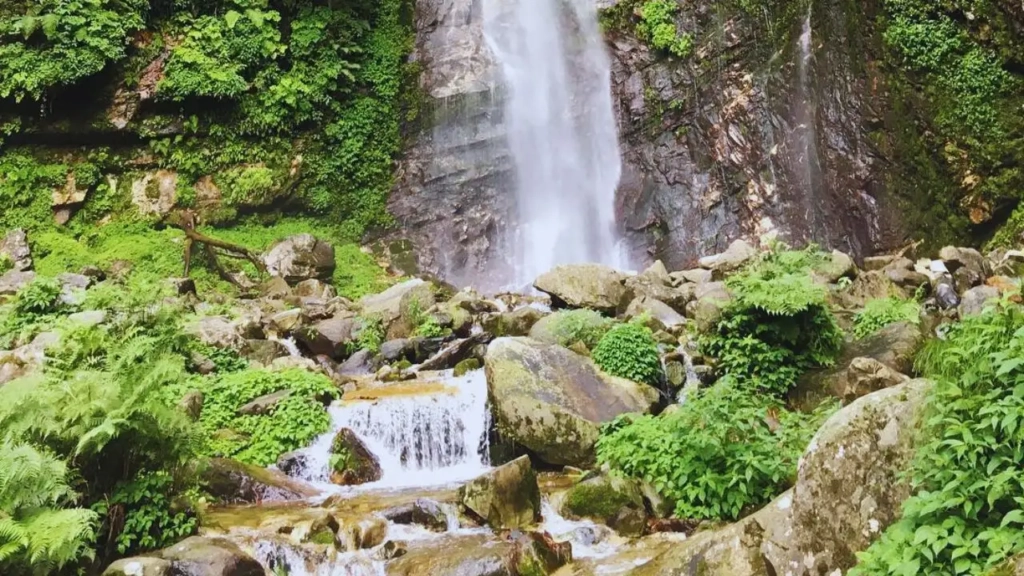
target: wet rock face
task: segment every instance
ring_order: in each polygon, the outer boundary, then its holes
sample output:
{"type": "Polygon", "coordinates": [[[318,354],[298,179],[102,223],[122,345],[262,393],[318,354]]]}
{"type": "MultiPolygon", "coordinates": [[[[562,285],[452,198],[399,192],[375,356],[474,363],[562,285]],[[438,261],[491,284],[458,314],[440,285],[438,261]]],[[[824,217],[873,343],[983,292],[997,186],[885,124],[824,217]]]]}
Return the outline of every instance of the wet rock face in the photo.
{"type": "Polygon", "coordinates": [[[204,576],[264,576],[264,569],[258,562],[243,552],[233,543],[227,540],[216,538],[192,537],[157,553],[159,557],[171,563],[171,574],[200,574],[204,576]]]}
{"type": "Polygon", "coordinates": [[[350,428],[342,428],[332,442],[331,453],[334,458],[331,480],[334,484],[345,485],[356,485],[380,480],[383,475],[379,460],[366,446],[350,428]]]}
{"type": "Polygon", "coordinates": [[[540,492],[535,473],[526,455],[491,471],[468,483],[459,490],[459,500],[464,508],[483,520],[495,530],[527,528],[540,519],[540,492]]]}

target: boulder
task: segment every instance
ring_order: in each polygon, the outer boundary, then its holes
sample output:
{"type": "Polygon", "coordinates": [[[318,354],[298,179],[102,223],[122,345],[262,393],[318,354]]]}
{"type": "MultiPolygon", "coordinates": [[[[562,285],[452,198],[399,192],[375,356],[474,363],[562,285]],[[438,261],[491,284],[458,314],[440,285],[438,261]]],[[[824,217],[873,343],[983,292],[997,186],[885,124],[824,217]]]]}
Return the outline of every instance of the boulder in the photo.
{"type": "Polygon", "coordinates": [[[987,264],[985,259],[977,249],[969,248],[946,246],[940,250],[939,257],[944,263],[949,271],[953,273],[962,268],[966,268],[982,276],[987,274],[987,264]]]}
{"type": "Polygon", "coordinates": [[[605,524],[627,536],[640,536],[646,527],[646,513],[643,494],[636,481],[615,476],[602,475],[586,479],[573,486],[565,495],[560,510],[562,515],[571,519],[588,519],[605,524]]]}
{"type": "Polygon", "coordinates": [[[372,374],[379,368],[378,364],[375,360],[376,356],[371,350],[363,349],[356,352],[337,367],[338,374],[345,376],[362,376],[372,374]]]}
{"type": "Polygon", "coordinates": [[[624,413],[650,411],[660,398],[658,392],[652,387],[601,373],[588,359],[560,346],[547,344],[527,338],[501,338],[493,341],[488,348],[485,363],[488,391],[497,429],[503,438],[526,448],[548,464],[586,466],[594,461],[594,444],[597,439],[600,425],[624,413]]]}
{"type": "Polygon", "coordinates": [[[527,456],[522,456],[471,481],[459,489],[458,500],[464,508],[485,522],[493,529],[497,530],[526,528],[541,520],[540,506],[541,498],[536,475],[527,456]]]}
{"type": "Polygon", "coordinates": [[[425,371],[444,370],[457,367],[465,362],[472,360],[478,363],[477,368],[481,367],[479,363],[483,358],[482,354],[478,356],[478,350],[486,346],[492,339],[491,335],[486,332],[481,332],[467,338],[459,340],[447,346],[420,364],[419,369],[425,371]]]}
{"type": "Polygon", "coordinates": [[[237,409],[238,415],[259,415],[266,414],[272,411],[282,402],[291,396],[292,390],[286,389],[261,396],[245,404],[237,409]]]}
{"type": "Polygon", "coordinates": [[[24,287],[32,283],[36,277],[36,273],[29,271],[10,270],[0,276],[0,296],[9,296],[14,295],[24,287]]]}
{"type": "MultiPolygon", "coordinates": [[[[27,233],[21,229],[17,229],[8,233],[0,242],[0,261],[6,259],[10,264],[12,270],[21,272],[30,271],[33,265],[30,246],[28,242],[27,233]]],[[[0,264],[0,272],[7,272],[6,271],[0,264]]]]}
{"type": "Polygon", "coordinates": [[[172,576],[172,564],[170,561],[158,558],[146,557],[133,557],[119,560],[110,565],[102,574],[102,576],[172,576]]]}
{"type": "Polygon", "coordinates": [[[845,343],[839,358],[833,367],[810,371],[802,376],[789,394],[789,402],[803,409],[810,409],[816,406],[823,400],[832,397],[848,401],[882,387],[903,381],[902,374],[912,373],[914,358],[924,342],[925,335],[920,325],[909,322],[899,322],[890,325],[872,335],[857,341],[845,343]]]}
{"type": "Polygon", "coordinates": [[[963,295],[959,308],[959,313],[961,318],[981,314],[987,302],[1000,298],[1000,293],[998,289],[987,285],[972,288],[966,291],[963,295]]]}
{"type": "Polygon", "coordinates": [[[343,428],[336,434],[331,446],[332,463],[331,480],[335,484],[347,486],[379,481],[383,475],[379,460],[366,446],[350,428],[343,428]]]}
{"type": "Polygon", "coordinates": [[[290,352],[286,346],[279,341],[275,340],[248,339],[243,354],[244,357],[250,360],[266,366],[271,365],[275,359],[282,357],[289,356],[290,352]]]}
{"type": "Polygon", "coordinates": [[[856,563],[856,553],[865,550],[891,524],[900,517],[902,504],[910,496],[910,487],[904,474],[913,459],[916,428],[932,384],[925,380],[914,380],[861,397],[828,419],[816,434],[799,462],[797,478],[793,491],[791,515],[790,564],[777,570],[781,574],[800,569],[802,574],[828,574],[837,571],[844,572],[856,563]]]}
{"type": "Polygon", "coordinates": [[[526,336],[537,322],[547,315],[543,312],[530,306],[526,306],[513,311],[485,314],[480,321],[482,329],[496,337],[511,336],[526,336]]]}
{"type": "Polygon", "coordinates": [[[648,315],[655,325],[650,327],[654,330],[671,330],[686,323],[685,318],[674,309],[666,303],[648,296],[639,296],[633,300],[627,308],[625,314],[626,318],[635,318],[644,314],[648,315]]]}
{"type": "Polygon", "coordinates": [[[829,296],[832,304],[840,308],[851,310],[858,310],[863,309],[867,302],[892,296],[906,297],[907,293],[895,284],[884,272],[875,270],[861,273],[857,275],[849,286],[843,289],[831,291],[829,296]]]}
{"type": "Polygon", "coordinates": [[[72,314],[67,317],[68,322],[87,327],[96,326],[102,324],[107,320],[108,314],[106,310],[89,310],[72,314]]]}
{"type": "Polygon", "coordinates": [[[670,277],[677,286],[685,283],[700,284],[714,281],[713,272],[707,269],[700,268],[670,273],[670,277]]]}
{"type": "Polygon", "coordinates": [[[596,264],[561,265],[537,278],[534,284],[535,288],[550,295],[553,303],[556,307],[588,308],[608,313],[615,313],[624,309],[632,298],[630,292],[624,285],[626,276],[609,267],[596,264]]]}
{"type": "MultiPolygon", "coordinates": [[[[611,323],[610,319],[595,312],[586,310],[569,312],[562,311],[546,316],[538,321],[530,330],[529,337],[542,343],[568,346],[574,343],[568,339],[572,334],[579,335],[587,332],[591,336],[605,332],[611,323]],[[566,320],[571,317],[571,321],[566,320]]],[[[586,345],[590,346],[596,345],[595,341],[586,345]]]]}
{"type": "Polygon", "coordinates": [[[238,326],[223,316],[205,316],[186,327],[186,331],[193,335],[203,343],[213,347],[241,352],[245,351],[247,342],[238,326]]]}
{"type": "Polygon", "coordinates": [[[133,181],[131,187],[131,199],[141,215],[163,217],[168,215],[174,207],[177,197],[177,186],[178,176],[176,172],[167,170],[160,170],[147,173],[140,178],[133,181]]]}
{"type": "Polygon", "coordinates": [[[686,310],[687,316],[694,320],[699,331],[705,332],[711,330],[720,319],[724,310],[732,300],[732,296],[724,282],[710,282],[696,286],[695,300],[689,303],[686,310]]]}
{"type": "Polygon", "coordinates": [[[260,293],[263,298],[272,299],[284,299],[293,295],[292,290],[287,281],[283,278],[279,276],[273,276],[260,286],[260,293]]]}
{"type": "Polygon", "coordinates": [[[629,277],[625,280],[625,286],[636,297],[643,296],[663,302],[679,313],[683,312],[687,304],[694,296],[694,287],[686,284],[678,287],[663,265],[659,261],[638,275],[629,277]]]}
{"type": "Polygon", "coordinates": [[[504,535],[497,541],[482,535],[454,536],[426,542],[415,548],[410,547],[404,555],[386,565],[386,576],[547,576],[572,561],[571,543],[557,543],[546,534],[513,532],[504,535]]]}
{"type": "Polygon", "coordinates": [[[700,267],[713,271],[715,279],[721,279],[730,272],[737,270],[757,256],[758,250],[743,239],[737,239],[730,244],[724,253],[717,254],[700,258],[699,263],[700,267]]]}
{"type": "Polygon", "coordinates": [[[337,316],[317,322],[310,326],[297,332],[296,336],[312,354],[318,355],[322,354],[337,359],[346,358],[351,350],[351,346],[357,341],[359,332],[362,328],[362,324],[357,318],[342,316],[337,316]]]}
{"type": "Polygon", "coordinates": [[[317,278],[311,278],[302,281],[297,284],[292,292],[293,295],[299,298],[313,298],[325,301],[331,300],[337,296],[334,287],[317,278]]]}
{"type": "Polygon", "coordinates": [[[364,297],[359,303],[363,318],[379,318],[385,327],[387,338],[391,339],[409,337],[416,328],[414,312],[425,313],[435,302],[433,285],[420,279],[413,279],[391,287],[379,294],[364,297]]]}
{"type": "Polygon", "coordinates": [[[172,574],[183,574],[209,576],[265,576],[264,569],[256,560],[246,554],[234,543],[225,539],[194,536],[160,551],[156,555],[172,563],[172,574]]]}
{"type": "Polygon", "coordinates": [[[930,286],[930,278],[925,274],[914,270],[910,270],[900,267],[891,267],[884,270],[886,275],[894,284],[911,292],[915,291],[922,286],[930,286]]]}
{"type": "Polygon", "coordinates": [[[336,266],[334,249],[332,245],[309,234],[299,234],[285,239],[272,246],[262,258],[270,275],[283,277],[291,286],[310,279],[329,280],[332,276],[336,266]]]}
{"type": "Polygon", "coordinates": [[[224,458],[215,458],[210,460],[208,465],[201,470],[201,476],[207,487],[207,491],[222,504],[250,504],[268,500],[296,500],[317,495],[320,492],[311,486],[293,479],[281,472],[224,458]]]}
{"type": "Polygon", "coordinates": [[[440,504],[436,501],[424,498],[419,498],[414,501],[385,510],[380,514],[388,520],[396,524],[417,524],[435,532],[444,532],[448,530],[448,518],[440,504]]]}
{"type": "Polygon", "coordinates": [[[849,255],[837,250],[834,250],[830,253],[828,261],[818,267],[816,272],[822,276],[830,283],[835,283],[841,278],[848,277],[846,278],[855,277],[857,270],[854,261],[849,255]]]}
{"type": "Polygon", "coordinates": [[[1000,565],[985,573],[985,576],[1024,576],[1024,552],[1004,562],[1000,565]]]}

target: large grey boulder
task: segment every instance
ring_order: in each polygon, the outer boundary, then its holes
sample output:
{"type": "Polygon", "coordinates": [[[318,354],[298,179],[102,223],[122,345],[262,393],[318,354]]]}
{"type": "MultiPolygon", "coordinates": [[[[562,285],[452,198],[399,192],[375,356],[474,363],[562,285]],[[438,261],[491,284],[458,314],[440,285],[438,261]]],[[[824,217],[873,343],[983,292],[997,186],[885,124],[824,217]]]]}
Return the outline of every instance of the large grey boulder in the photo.
{"type": "Polygon", "coordinates": [[[723,253],[703,257],[698,261],[701,267],[712,271],[715,275],[719,279],[728,273],[737,270],[757,256],[758,252],[756,248],[751,245],[743,239],[738,239],[733,241],[723,253]]]}
{"type": "Polygon", "coordinates": [[[988,302],[999,298],[1000,292],[998,288],[992,286],[985,285],[972,288],[968,290],[963,294],[959,308],[959,314],[962,319],[971,316],[981,314],[988,302]]]}
{"type": "Polygon", "coordinates": [[[625,281],[625,286],[632,292],[635,297],[645,297],[663,302],[679,313],[684,312],[686,305],[694,298],[694,287],[686,284],[675,286],[676,283],[661,262],[657,261],[650,267],[639,274],[629,277],[625,281]]]}
{"type": "Polygon", "coordinates": [[[34,281],[36,277],[35,272],[27,271],[10,270],[0,276],[0,296],[9,296],[17,294],[17,292],[34,281]]]}
{"type": "Polygon", "coordinates": [[[323,354],[336,359],[346,358],[351,350],[351,345],[355,343],[363,324],[358,319],[351,317],[339,316],[323,320],[297,332],[296,336],[312,354],[317,355],[323,354]]]}
{"type": "Polygon", "coordinates": [[[527,456],[522,456],[479,477],[460,488],[458,498],[462,506],[483,520],[495,530],[508,529],[521,529],[532,525],[540,520],[540,492],[535,473],[527,456]]]}
{"type": "Polygon", "coordinates": [[[724,282],[715,281],[697,285],[695,299],[687,305],[686,315],[694,320],[698,330],[704,332],[710,331],[721,318],[724,311],[733,298],[724,282]]]}
{"type": "Polygon", "coordinates": [[[625,275],[607,266],[596,264],[561,265],[537,278],[534,283],[534,287],[550,295],[554,304],[559,307],[588,308],[609,313],[614,313],[625,308],[631,299],[631,294],[624,284],[626,279],[625,275]]]}
{"type": "Polygon", "coordinates": [[[237,324],[222,316],[205,316],[186,326],[186,332],[194,336],[203,343],[217,348],[234,350],[240,352],[246,350],[247,340],[243,334],[241,329],[237,324]]]}
{"type": "Polygon", "coordinates": [[[489,345],[485,360],[489,396],[497,427],[503,438],[525,447],[549,464],[584,466],[592,463],[600,425],[624,413],[649,411],[658,400],[658,392],[652,387],[603,374],[587,359],[561,346],[546,344],[527,338],[498,338],[489,345]]]}
{"type": "Polygon", "coordinates": [[[639,296],[632,301],[627,308],[625,314],[626,318],[635,318],[645,314],[649,316],[655,325],[651,329],[672,329],[684,324],[686,320],[684,316],[664,302],[648,296],[639,296]]]}
{"type": "Polygon", "coordinates": [[[310,279],[328,280],[333,274],[336,266],[334,249],[331,244],[310,234],[300,234],[285,239],[273,245],[262,258],[270,275],[283,277],[291,286],[310,279]]]}
{"type": "MultiPolygon", "coordinates": [[[[11,265],[10,269],[22,272],[32,270],[33,262],[31,255],[31,251],[26,232],[20,229],[17,229],[10,232],[2,239],[0,239],[0,260],[7,259],[11,265]]],[[[2,268],[0,264],[0,272],[6,272],[2,268]]]]}
{"type": "Polygon", "coordinates": [[[172,574],[180,574],[210,576],[266,576],[263,567],[254,559],[245,553],[234,543],[225,539],[194,536],[158,552],[159,557],[172,563],[172,574]]]}
{"type": "Polygon", "coordinates": [[[416,327],[416,316],[426,312],[435,302],[434,288],[432,284],[420,279],[414,279],[392,286],[381,293],[364,297],[359,302],[361,317],[378,319],[382,322],[388,339],[405,338],[411,336],[416,327]]]}
{"type": "Polygon", "coordinates": [[[965,268],[982,277],[986,275],[988,266],[985,257],[977,250],[973,248],[946,246],[940,250],[939,257],[944,263],[946,267],[951,273],[956,273],[960,268],[965,268]]]}
{"type": "Polygon", "coordinates": [[[537,322],[547,315],[540,310],[530,306],[525,306],[512,311],[485,314],[481,317],[480,324],[485,331],[496,337],[509,336],[526,336],[537,322]]]}

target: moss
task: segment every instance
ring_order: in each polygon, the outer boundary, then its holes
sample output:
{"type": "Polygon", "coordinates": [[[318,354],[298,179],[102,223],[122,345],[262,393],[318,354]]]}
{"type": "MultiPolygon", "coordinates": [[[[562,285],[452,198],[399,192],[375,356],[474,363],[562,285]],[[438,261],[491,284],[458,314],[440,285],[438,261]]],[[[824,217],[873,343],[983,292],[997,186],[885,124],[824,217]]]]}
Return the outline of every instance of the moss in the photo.
{"type": "Polygon", "coordinates": [[[481,364],[479,360],[475,358],[468,358],[457,363],[454,369],[454,377],[460,377],[471,371],[477,370],[481,368],[481,364]]]}
{"type": "Polygon", "coordinates": [[[335,535],[329,528],[323,528],[315,533],[309,538],[309,542],[315,544],[333,546],[335,543],[335,535]]]}
{"type": "Polygon", "coordinates": [[[606,478],[599,481],[583,482],[571,489],[567,496],[565,504],[565,510],[578,517],[586,517],[601,520],[606,520],[614,517],[621,508],[629,506],[635,503],[635,498],[628,494],[626,487],[617,487],[606,478]]]}

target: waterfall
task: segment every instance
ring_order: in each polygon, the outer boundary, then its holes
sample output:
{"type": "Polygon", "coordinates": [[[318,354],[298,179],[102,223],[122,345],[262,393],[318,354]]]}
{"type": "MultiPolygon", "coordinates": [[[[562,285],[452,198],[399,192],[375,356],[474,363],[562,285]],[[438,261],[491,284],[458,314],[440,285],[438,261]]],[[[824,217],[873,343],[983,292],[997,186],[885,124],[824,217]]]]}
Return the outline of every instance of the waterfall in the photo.
{"type": "Polygon", "coordinates": [[[507,94],[505,122],[515,166],[518,227],[516,232],[515,281],[525,284],[557,264],[596,262],[624,268],[616,227],[615,194],[622,170],[612,101],[610,63],[598,25],[596,3],[592,0],[483,0],[484,35],[502,71],[507,94]]]}
{"type": "Polygon", "coordinates": [[[817,140],[815,98],[810,72],[813,56],[813,29],[812,24],[813,2],[809,0],[798,41],[798,58],[797,62],[798,82],[794,116],[797,126],[795,133],[800,166],[797,177],[803,191],[804,205],[812,237],[816,231],[822,236],[826,227],[820,217],[820,208],[815,191],[820,177],[820,162],[817,149],[817,140]]]}
{"type": "Polygon", "coordinates": [[[329,409],[333,424],[331,432],[323,435],[309,448],[305,450],[305,468],[299,475],[305,480],[325,484],[329,478],[328,464],[332,440],[340,428],[351,428],[380,461],[383,477],[381,481],[365,486],[369,488],[441,485],[470,479],[488,470],[487,443],[488,418],[486,381],[482,369],[458,378],[446,376],[432,388],[428,387],[421,393],[382,395],[376,398],[346,401],[336,404],[329,409]],[[444,390],[436,390],[443,383],[444,390]]]}

